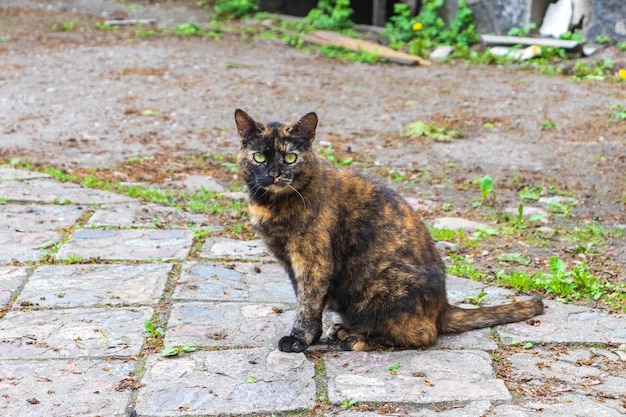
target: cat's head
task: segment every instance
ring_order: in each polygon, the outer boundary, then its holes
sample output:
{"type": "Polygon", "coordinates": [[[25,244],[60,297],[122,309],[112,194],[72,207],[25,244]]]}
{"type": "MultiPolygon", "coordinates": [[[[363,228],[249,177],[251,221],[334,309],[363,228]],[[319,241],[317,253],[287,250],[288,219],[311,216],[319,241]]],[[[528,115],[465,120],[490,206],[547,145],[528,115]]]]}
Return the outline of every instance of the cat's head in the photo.
{"type": "Polygon", "coordinates": [[[306,185],[311,176],[315,157],[312,151],[312,143],[314,139],[318,119],[315,113],[309,113],[293,124],[285,124],[276,122],[264,123],[258,123],[242,110],[237,109],[234,114],[241,146],[238,156],[238,162],[242,176],[246,182],[253,196],[261,196],[271,194],[288,194],[297,193],[300,188],[306,185]]]}

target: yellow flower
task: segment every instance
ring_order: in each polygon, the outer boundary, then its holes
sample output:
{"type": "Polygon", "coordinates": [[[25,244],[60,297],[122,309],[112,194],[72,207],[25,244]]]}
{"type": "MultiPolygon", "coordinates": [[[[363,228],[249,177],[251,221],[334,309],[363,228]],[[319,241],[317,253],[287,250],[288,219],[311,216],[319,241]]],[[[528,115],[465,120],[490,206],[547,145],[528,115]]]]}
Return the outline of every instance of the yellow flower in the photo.
{"type": "Polygon", "coordinates": [[[626,69],[620,69],[618,72],[618,76],[622,79],[626,79],[626,69]]]}
{"type": "Polygon", "coordinates": [[[423,27],[422,23],[418,22],[417,22],[412,25],[412,29],[415,31],[418,31],[422,29],[423,27]]]}

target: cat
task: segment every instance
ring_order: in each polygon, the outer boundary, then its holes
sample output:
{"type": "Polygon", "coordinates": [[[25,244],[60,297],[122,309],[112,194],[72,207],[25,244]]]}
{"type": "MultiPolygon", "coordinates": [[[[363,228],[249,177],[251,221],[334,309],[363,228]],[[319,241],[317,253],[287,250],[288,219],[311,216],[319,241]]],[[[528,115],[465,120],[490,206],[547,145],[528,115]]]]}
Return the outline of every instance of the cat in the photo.
{"type": "Polygon", "coordinates": [[[538,295],[529,300],[503,305],[466,309],[451,305],[447,302],[445,266],[424,223],[404,199],[392,189],[362,174],[349,169],[338,169],[314,153],[313,146],[318,120],[317,115],[311,111],[293,124],[257,122],[242,110],[236,109],[235,120],[241,145],[237,158],[240,174],[249,189],[249,214],[252,225],[287,272],[296,293],[296,317],[290,334],[279,339],[278,349],[285,352],[301,352],[320,340],[322,333],[322,312],[327,308],[338,313],[343,321],[327,330],[328,339],[338,341],[341,350],[369,351],[384,346],[403,349],[424,347],[434,344],[440,333],[455,333],[528,319],[542,312],[543,304],[538,295]]]}

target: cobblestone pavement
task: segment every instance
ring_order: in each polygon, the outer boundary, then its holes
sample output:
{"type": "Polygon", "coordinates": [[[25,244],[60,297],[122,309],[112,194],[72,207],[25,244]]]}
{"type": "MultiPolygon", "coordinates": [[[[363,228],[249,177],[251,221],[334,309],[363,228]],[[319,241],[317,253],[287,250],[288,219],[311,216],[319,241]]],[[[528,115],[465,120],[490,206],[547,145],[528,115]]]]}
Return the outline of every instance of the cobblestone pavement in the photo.
{"type": "MultiPolygon", "coordinates": [[[[150,204],[143,204],[120,195],[56,181],[46,175],[0,167],[0,392],[0,413],[5,416],[193,416],[235,414],[283,415],[302,412],[345,417],[373,416],[379,413],[418,416],[617,416],[626,414],[624,353],[616,347],[626,342],[626,318],[599,310],[547,301],[547,313],[532,321],[441,337],[436,346],[422,351],[372,352],[341,352],[333,345],[318,344],[305,354],[284,354],[275,349],[277,339],[288,332],[294,316],[294,295],[287,277],[260,242],[196,236],[193,228],[152,229],[144,219],[174,210],[150,204]],[[152,348],[153,335],[145,330],[146,321],[164,329],[164,347],[198,346],[197,350],[166,358],[152,348]]],[[[449,296],[452,302],[462,302],[465,297],[485,290],[487,303],[508,302],[511,291],[449,276],[449,296]]]]}

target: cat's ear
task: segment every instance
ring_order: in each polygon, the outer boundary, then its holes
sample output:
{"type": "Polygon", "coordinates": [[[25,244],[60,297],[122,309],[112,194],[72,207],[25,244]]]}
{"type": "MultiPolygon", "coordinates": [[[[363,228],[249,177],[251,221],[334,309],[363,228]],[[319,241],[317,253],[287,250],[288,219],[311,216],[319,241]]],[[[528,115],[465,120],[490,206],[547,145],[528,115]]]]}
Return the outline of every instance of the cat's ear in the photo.
{"type": "Polygon", "coordinates": [[[258,124],[246,113],[240,109],[235,109],[235,120],[237,128],[238,135],[243,143],[244,142],[260,132],[258,124]]]}
{"type": "Polygon", "coordinates": [[[310,112],[304,116],[296,123],[292,126],[290,130],[297,133],[308,140],[309,144],[314,140],[315,136],[315,131],[317,126],[318,120],[316,113],[310,112]]]}

